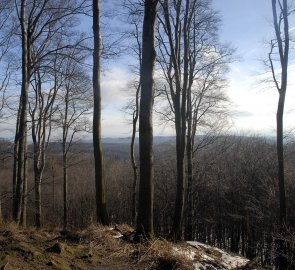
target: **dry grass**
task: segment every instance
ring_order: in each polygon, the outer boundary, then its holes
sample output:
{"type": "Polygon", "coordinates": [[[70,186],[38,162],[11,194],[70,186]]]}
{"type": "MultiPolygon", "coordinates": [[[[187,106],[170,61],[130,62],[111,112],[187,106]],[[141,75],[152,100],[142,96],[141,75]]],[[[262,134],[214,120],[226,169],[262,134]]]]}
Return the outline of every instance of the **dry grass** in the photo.
{"type": "Polygon", "coordinates": [[[106,259],[111,260],[120,258],[127,260],[137,269],[161,269],[165,270],[180,269],[184,270],[193,269],[192,263],[185,258],[184,256],[176,254],[173,248],[173,244],[164,239],[156,239],[156,238],[144,243],[136,244],[129,241],[129,235],[133,233],[134,230],[129,225],[123,224],[124,225],[115,226],[115,230],[113,227],[106,227],[94,225],[80,232],[81,241],[85,243],[89,243],[94,247],[105,248],[108,252],[106,259]],[[128,240],[114,238],[118,233],[122,233],[128,240]]]}
{"type": "Polygon", "coordinates": [[[0,226],[0,269],[10,270],[11,269],[58,269],[62,270],[73,269],[127,269],[166,270],[179,269],[186,270],[193,269],[192,263],[188,261],[185,257],[177,254],[173,250],[173,244],[163,239],[154,239],[145,243],[137,244],[124,240],[124,237],[118,239],[113,237],[120,233],[128,235],[133,233],[133,229],[127,225],[114,226],[116,228],[92,225],[86,229],[81,231],[72,231],[62,232],[57,229],[45,229],[37,230],[34,228],[19,229],[13,222],[0,226]],[[63,247],[61,254],[56,254],[48,252],[49,248],[56,243],[60,243],[63,247]]]}
{"type": "Polygon", "coordinates": [[[145,244],[141,244],[137,246],[137,264],[147,267],[143,269],[161,269],[165,270],[176,269],[181,269],[185,270],[194,269],[191,261],[187,260],[184,256],[175,252],[174,248],[174,244],[163,239],[154,239],[149,242],[145,244]]]}

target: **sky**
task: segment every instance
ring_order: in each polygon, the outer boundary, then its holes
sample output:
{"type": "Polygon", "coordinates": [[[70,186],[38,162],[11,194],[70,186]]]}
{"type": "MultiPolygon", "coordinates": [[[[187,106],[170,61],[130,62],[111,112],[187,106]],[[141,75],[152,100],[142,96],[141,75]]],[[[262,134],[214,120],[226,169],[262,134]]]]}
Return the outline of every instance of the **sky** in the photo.
{"type": "MultiPolygon", "coordinates": [[[[231,102],[230,109],[232,113],[232,126],[230,130],[233,133],[246,134],[275,135],[275,123],[278,94],[272,86],[261,83],[266,77],[265,73],[267,69],[262,63],[261,59],[266,59],[269,49],[267,42],[275,35],[272,26],[272,13],[270,0],[213,0],[213,7],[218,10],[222,19],[222,24],[220,28],[220,40],[225,43],[230,43],[236,50],[236,61],[230,65],[230,70],[227,75],[229,82],[227,92],[231,102]]],[[[123,112],[123,108],[128,100],[129,90],[129,82],[132,78],[128,64],[128,56],[123,58],[118,58],[114,61],[109,62],[103,70],[102,75],[102,100],[103,104],[102,121],[102,137],[129,137],[131,133],[131,125],[127,114],[123,112]]],[[[295,88],[295,61],[291,58],[289,73],[289,87],[287,91],[285,111],[285,126],[286,130],[293,128],[295,124],[295,88]]],[[[154,123],[154,134],[157,136],[174,135],[173,129],[155,120],[154,123]]],[[[2,132],[0,136],[5,136],[9,138],[13,138],[13,131],[14,123],[8,131],[2,132]]],[[[290,20],[290,33],[295,35],[295,21],[293,17],[290,20]]],[[[85,26],[90,29],[91,21],[88,17],[84,23],[85,26]]]]}
{"type": "MultiPolygon", "coordinates": [[[[265,135],[273,135],[275,131],[276,119],[276,111],[278,96],[278,92],[268,84],[262,84],[261,81],[266,78],[265,72],[268,70],[263,64],[261,60],[266,58],[269,51],[269,47],[267,43],[274,35],[272,24],[272,12],[270,0],[249,0],[245,1],[241,0],[215,0],[214,5],[221,13],[223,20],[223,25],[221,33],[221,39],[231,42],[237,49],[237,54],[241,57],[241,61],[236,62],[231,65],[231,71],[229,75],[230,83],[228,93],[233,105],[235,129],[239,132],[251,133],[265,135]]],[[[289,79],[289,86],[286,97],[285,116],[285,126],[286,130],[292,129],[294,125],[295,92],[291,89],[294,88],[295,80],[294,59],[290,58],[289,79]]],[[[290,20],[290,32],[294,34],[292,29],[295,25],[294,16],[290,20]]]]}
{"type": "MultiPolygon", "coordinates": [[[[270,0],[213,0],[213,5],[220,13],[222,20],[222,25],[220,29],[220,39],[222,42],[229,43],[236,49],[236,61],[230,65],[230,71],[227,75],[229,80],[229,84],[227,92],[231,102],[232,122],[232,126],[230,130],[233,133],[270,136],[275,134],[276,116],[276,110],[278,97],[278,93],[271,85],[261,83],[267,76],[268,69],[263,65],[262,60],[267,58],[269,47],[267,43],[274,35],[272,24],[272,12],[270,0]]],[[[128,81],[131,77],[128,68],[118,62],[118,63],[110,65],[109,69],[103,74],[103,83],[102,87],[103,91],[104,108],[103,113],[103,136],[108,137],[123,137],[130,136],[131,127],[127,116],[122,112],[122,108],[127,98],[128,81]],[[112,78],[116,78],[115,82],[112,78]]],[[[293,128],[294,124],[295,108],[295,91],[292,89],[295,84],[295,67],[294,62],[291,58],[289,73],[289,87],[286,98],[285,117],[285,126],[286,130],[293,128]]],[[[156,120],[154,130],[155,135],[174,135],[173,129],[163,125],[156,120]]],[[[295,26],[295,19],[290,19],[290,30],[295,26]]]]}

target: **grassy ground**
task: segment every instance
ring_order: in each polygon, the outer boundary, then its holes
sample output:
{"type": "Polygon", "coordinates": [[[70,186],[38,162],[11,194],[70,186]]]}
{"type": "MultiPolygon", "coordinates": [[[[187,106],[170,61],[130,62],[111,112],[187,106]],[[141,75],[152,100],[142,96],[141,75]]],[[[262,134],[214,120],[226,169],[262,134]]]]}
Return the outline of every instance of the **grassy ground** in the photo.
{"type": "MultiPolygon", "coordinates": [[[[7,224],[0,227],[0,270],[33,269],[57,269],[62,270],[79,269],[92,270],[96,269],[100,270],[133,269],[184,269],[194,269],[192,262],[187,260],[182,256],[173,252],[173,245],[167,241],[157,239],[145,244],[132,244],[127,238],[126,240],[114,238],[118,233],[118,231],[109,227],[102,227],[92,226],[85,230],[78,232],[72,232],[62,233],[57,230],[37,230],[30,228],[25,230],[19,229],[14,224],[7,224]]],[[[131,228],[123,225],[117,229],[127,235],[131,232],[131,228]]]]}

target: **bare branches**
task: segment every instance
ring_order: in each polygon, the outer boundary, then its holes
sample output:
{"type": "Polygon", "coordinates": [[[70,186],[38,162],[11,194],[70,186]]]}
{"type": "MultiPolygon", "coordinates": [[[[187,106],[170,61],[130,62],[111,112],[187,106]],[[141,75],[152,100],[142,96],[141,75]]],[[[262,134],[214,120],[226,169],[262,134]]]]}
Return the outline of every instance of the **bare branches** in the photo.
{"type": "Polygon", "coordinates": [[[7,88],[9,84],[11,76],[11,63],[7,56],[8,56],[9,50],[10,49],[13,37],[12,30],[14,27],[14,23],[11,17],[11,13],[13,6],[8,2],[10,1],[3,0],[0,4],[0,61],[0,67],[1,71],[0,78],[0,112],[2,111],[6,102],[5,96],[7,88]]]}
{"type": "Polygon", "coordinates": [[[269,66],[271,73],[272,79],[275,86],[279,93],[281,93],[285,91],[287,79],[287,72],[289,55],[290,45],[290,41],[289,26],[288,17],[295,11],[288,7],[287,1],[272,0],[273,22],[275,33],[275,39],[270,40],[270,50],[268,56],[268,60],[269,66]]]}
{"type": "MultiPolygon", "coordinates": [[[[180,62],[182,83],[181,90],[188,89],[188,95],[192,95],[191,100],[193,107],[200,105],[204,98],[210,97],[209,91],[216,92],[218,88],[221,94],[222,87],[226,85],[223,76],[227,69],[226,64],[232,61],[233,50],[227,46],[216,43],[216,24],[219,20],[215,12],[208,7],[208,3],[201,1],[197,4],[194,0],[189,7],[190,13],[187,5],[182,7],[183,13],[188,13],[185,25],[186,25],[188,42],[186,46],[182,45],[184,49],[180,62]],[[202,92],[206,90],[207,96],[198,95],[198,91],[202,92]],[[185,54],[185,47],[189,49],[185,54]],[[188,55],[187,60],[184,54],[188,55]],[[188,78],[186,83],[184,78],[188,78]]],[[[175,104],[175,89],[177,84],[174,69],[172,71],[173,59],[173,51],[169,51],[171,42],[167,41],[164,34],[170,32],[159,14],[160,27],[158,29],[158,47],[159,51],[158,62],[167,85],[160,86],[162,96],[173,112],[173,107],[175,104]],[[163,26],[164,32],[160,31],[163,26]]],[[[162,7],[167,10],[168,3],[162,2],[162,7]]],[[[176,6],[179,10],[179,4],[182,1],[178,1],[176,6]]],[[[175,21],[172,25],[177,25],[178,23],[175,21]]],[[[180,12],[177,9],[175,16],[180,12]]],[[[183,15],[182,20],[185,20],[185,15],[183,15]]],[[[201,111],[195,108],[194,111],[201,111]]],[[[171,114],[167,111],[161,115],[166,113],[171,114]]],[[[171,119],[170,115],[167,119],[171,119]]],[[[176,54],[181,55],[181,53],[176,54]]]]}
{"type": "Polygon", "coordinates": [[[58,98],[57,113],[53,120],[56,127],[60,127],[62,130],[62,140],[66,145],[66,155],[74,141],[74,137],[80,132],[89,131],[89,127],[86,120],[88,114],[90,114],[90,110],[92,105],[91,100],[91,90],[90,88],[91,84],[90,79],[83,69],[80,65],[80,61],[83,61],[83,53],[77,49],[68,50],[68,57],[63,59],[62,64],[59,70],[60,80],[62,83],[61,88],[58,94],[58,98]],[[74,54],[76,58],[72,58],[74,54]],[[78,62],[74,59],[78,59],[78,62]]]}
{"type": "Polygon", "coordinates": [[[268,55],[268,58],[270,65],[272,77],[275,84],[276,88],[278,91],[279,92],[280,92],[280,88],[279,83],[276,76],[273,60],[273,53],[275,46],[274,40],[271,40],[271,47],[270,51],[268,55]]]}

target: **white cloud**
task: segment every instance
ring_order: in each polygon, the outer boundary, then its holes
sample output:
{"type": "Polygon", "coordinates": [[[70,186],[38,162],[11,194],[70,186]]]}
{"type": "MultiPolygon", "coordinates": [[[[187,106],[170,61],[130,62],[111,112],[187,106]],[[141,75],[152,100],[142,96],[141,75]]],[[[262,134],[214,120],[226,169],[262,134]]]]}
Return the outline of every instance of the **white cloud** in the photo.
{"type": "Polygon", "coordinates": [[[126,99],[127,95],[127,91],[128,85],[129,75],[125,70],[117,68],[113,68],[109,70],[102,73],[101,85],[102,91],[102,103],[105,105],[112,104],[117,103],[115,104],[121,103],[126,99]]]}
{"type": "MultiPolygon", "coordinates": [[[[269,83],[259,83],[257,79],[260,76],[249,76],[245,71],[244,76],[240,76],[246,68],[242,67],[241,68],[235,67],[235,68],[230,75],[231,81],[228,91],[228,93],[233,105],[232,109],[235,127],[233,128],[236,130],[246,130],[255,133],[273,135],[276,128],[276,113],[278,98],[278,91],[269,83]]],[[[295,104],[295,93],[292,88],[295,84],[295,71],[292,65],[290,66],[289,73],[289,81],[286,98],[285,107],[284,125],[286,130],[290,128],[294,127],[295,111],[294,112],[295,104]]]]}
{"type": "Polygon", "coordinates": [[[102,112],[102,133],[103,137],[129,137],[131,134],[131,128],[132,128],[131,124],[129,124],[124,116],[124,113],[118,110],[111,109],[107,109],[102,112]]]}

